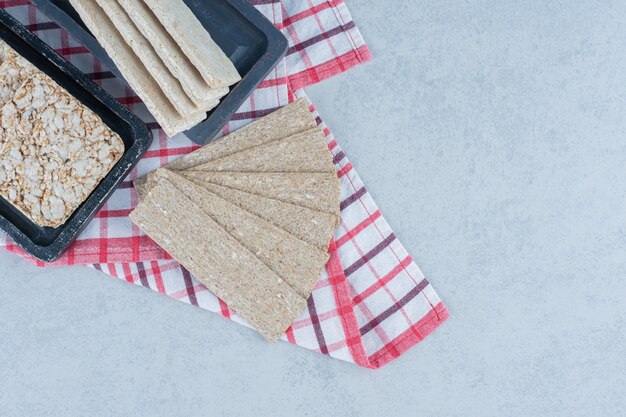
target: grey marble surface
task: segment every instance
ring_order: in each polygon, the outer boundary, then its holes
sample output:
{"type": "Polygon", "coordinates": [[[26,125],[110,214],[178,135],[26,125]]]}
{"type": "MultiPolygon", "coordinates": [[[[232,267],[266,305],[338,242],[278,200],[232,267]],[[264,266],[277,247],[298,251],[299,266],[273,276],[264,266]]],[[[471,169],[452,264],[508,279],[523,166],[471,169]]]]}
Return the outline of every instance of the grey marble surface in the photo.
{"type": "Polygon", "coordinates": [[[40,270],[11,255],[0,253],[0,415],[5,416],[206,416],[338,416],[623,416],[626,408],[626,281],[625,277],[626,155],[626,3],[622,1],[474,1],[353,0],[348,3],[374,54],[374,61],[307,91],[400,237],[455,316],[425,341],[380,371],[370,371],[285,344],[267,345],[252,332],[198,309],[81,267],[40,270]]]}

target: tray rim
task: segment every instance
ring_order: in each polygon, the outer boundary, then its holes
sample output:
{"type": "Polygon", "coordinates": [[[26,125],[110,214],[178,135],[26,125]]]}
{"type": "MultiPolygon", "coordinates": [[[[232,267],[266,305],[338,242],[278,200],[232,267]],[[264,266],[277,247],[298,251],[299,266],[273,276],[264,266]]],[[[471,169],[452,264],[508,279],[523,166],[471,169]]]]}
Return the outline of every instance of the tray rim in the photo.
{"type": "Polygon", "coordinates": [[[0,214],[0,229],[20,247],[34,257],[45,262],[52,262],[62,255],[119,185],[128,175],[149,147],[152,141],[152,133],[141,119],[121,104],[112,96],[19,22],[4,9],[0,9],[0,24],[34,49],[46,59],[58,70],[73,78],[77,84],[91,94],[110,111],[126,123],[133,133],[133,144],[129,147],[125,147],[124,153],[118,162],[100,182],[83,203],[77,208],[68,221],[59,227],[63,228],[59,234],[51,243],[44,245],[36,243],[9,219],[0,214]]]}
{"type": "MultiPolygon", "coordinates": [[[[246,0],[221,0],[233,6],[252,25],[264,35],[267,42],[267,47],[265,51],[248,72],[230,91],[211,112],[207,119],[182,133],[195,143],[203,145],[213,140],[224,126],[264,79],[284,57],[288,49],[288,42],[284,35],[260,12],[246,0]]],[[[30,0],[35,6],[86,48],[101,62],[103,66],[121,80],[127,84],[124,78],[111,59],[96,39],[68,14],[55,4],[54,0],[30,0]]]]}

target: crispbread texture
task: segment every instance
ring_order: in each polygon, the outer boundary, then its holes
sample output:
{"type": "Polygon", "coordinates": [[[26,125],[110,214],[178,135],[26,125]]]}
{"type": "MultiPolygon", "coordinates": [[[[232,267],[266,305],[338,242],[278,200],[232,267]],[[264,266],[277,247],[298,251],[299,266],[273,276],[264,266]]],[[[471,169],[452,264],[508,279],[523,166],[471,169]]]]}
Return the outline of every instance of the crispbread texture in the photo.
{"type": "Polygon", "coordinates": [[[157,185],[151,189],[144,199],[130,215],[131,220],[135,223],[214,293],[246,320],[268,340],[275,341],[306,307],[306,300],[231,236],[197,205],[184,195],[166,179],[160,179],[157,185]]]}
{"type": "Polygon", "coordinates": [[[337,221],[336,215],[296,205],[234,189],[202,181],[189,179],[198,185],[251,213],[255,214],[276,226],[286,231],[294,236],[311,244],[323,251],[327,251],[332,233],[337,221]]]}
{"type": "Polygon", "coordinates": [[[256,215],[246,211],[175,173],[167,170],[159,170],[160,176],[165,178],[177,188],[197,206],[268,267],[280,277],[300,295],[304,298],[308,298],[324,267],[329,257],[327,252],[323,251],[275,226],[256,215]]]}
{"type": "Polygon", "coordinates": [[[166,134],[170,136],[190,128],[204,119],[207,115],[198,113],[192,116],[184,117],[179,114],[144,65],[137,57],[103,10],[94,0],[70,0],[70,2],[81,18],[122,72],[130,85],[143,101],[150,112],[156,119],[166,134]]]}
{"type": "MultiPolygon", "coordinates": [[[[213,160],[235,154],[242,151],[289,137],[317,127],[317,122],[309,110],[308,102],[302,98],[228,135],[214,141],[170,163],[167,168],[174,171],[184,171],[213,160]]],[[[135,188],[141,198],[152,182],[150,178],[153,174],[149,174],[134,181],[135,188]]]]}
{"type": "Polygon", "coordinates": [[[138,194],[140,201],[144,198],[152,187],[156,185],[157,181],[155,176],[157,171],[154,171],[142,177],[138,178],[133,181],[133,185],[135,189],[138,194]]]}
{"type": "Polygon", "coordinates": [[[150,73],[168,99],[177,111],[182,117],[186,117],[195,113],[202,114],[207,112],[203,109],[201,109],[187,96],[180,83],[171,73],[160,58],[150,43],[137,28],[126,12],[116,0],[96,0],[96,2],[105,12],[117,30],[124,39],[128,45],[150,73]]]}
{"type": "Polygon", "coordinates": [[[251,148],[190,168],[190,170],[220,172],[224,171],[237,172],[320,172],[335,173],[336,171],[322,131],[317,126],[307,131],[251,148]]]}
{"type": "Polygon", "coordinates": [[[241,78],[234,65],[221,49],[213,40],[208,32],[185,3],[181,0],[136,0],[143,1],[149,7],[156,17],[166,29],[192,63],[211,87],[226,87],[238,82],[241,78]]]}
{"type": "Polygon", "coordinates": [[[229,172],[187,171],[181,172],[185,177],[199,181],[204,181],[275,199],[281,201],[325,212],[339,216],[339,183],[336,174],[318,173],[251,173],[229,172]]]}
{"type": "Polygon", "coordinates": [[[171,72],[174,77],[180,81],[182,87],[189,97],[201,108],[206,111],[210,110],[217,102],[217,100],[229,92],[228,87],[216,88],[211,88],[205,81],[198,70],[190,62],[165,28],[143,1],[133,0],[117,0],[127,13],[139,30],[150,43],[156,52],[171,72]]]}
{"type": "Polygon", "coordinates": [[[228,135],[214,141],[174,161],[167,166],[171,170],[185,170],[206,162],[223,157],[257,146],[297,134],[317,126],[316,121],[309,109],[307,100],[301,98],[290,104],[281,108],[270,114],[228,135]]]}

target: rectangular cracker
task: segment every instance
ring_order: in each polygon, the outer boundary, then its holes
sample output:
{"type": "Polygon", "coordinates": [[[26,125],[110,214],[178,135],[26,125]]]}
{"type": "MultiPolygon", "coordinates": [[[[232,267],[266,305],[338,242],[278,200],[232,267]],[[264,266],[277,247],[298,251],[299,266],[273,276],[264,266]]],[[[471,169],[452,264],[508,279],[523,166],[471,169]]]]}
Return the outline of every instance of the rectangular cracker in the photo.
{"type": "Polygon", "coordinates": [[[206,189],[171,171],[165,170],[160,170],[160,176],[165,178],[219,225],[296,291],[301,296],[307,300],[329,257],[327,253],[273,225],[260,217],[248,212],[212,193],[206,189]]]}
{"type": "Polygon", "coordinates": [[[333,214],[339,217],[339,182],[336,174],[318,173],[252,173],[193,171],[184,171],[180,173],[186,177],[198,181],[204,181],[275,199],[281,201],[333,214]]]}
{"type": "Polygon", "coordinates": [[[115,0],[96,0],[96,2],[104,11],[117,30],[137,57],[138,57],[155,80],[165,95],[170,101],[174,107],[181,116],[186,117],[195,113],[207,113],[204,110],[199,108],[187,95],[178,81],[171,73],[157,54],[150,43],[137,28],[125,11],[115,0]]]}
{"type": "Polygon", "coordinates": [[[258,146],[195,166],[190,170],[219,172],[223,171],[240,172],[323,172],[336,173],[323,131],[317,127],[307,131],[262,145],[258,146]]]}
{"type": "Polygon", "coordinates": [[[208,32],[185,3],[181,0],[136,0],[143,1],[150,8],[156,17],[166,29],[192,63],[211,87],[225,87],[237,83],[241,78],[234,65],[221,49],[213,40],[208,32]]]}
{"type": "Polygon", "coordinates": [[[323,251],[327,251],[331,235],[337,220],[335,215],[311,209],[234,189],[206,182],[190,179],[197,185],[251,213],[286,231],[294,236],[311,244],[323,251]]]}
{"type": "Polygon", "coordinates": [[[309,105],[306,99],[302,98],[270,114],[204,146],[195,151],[177,159],[167,166],[172,170],[185,170],[200,164],[260,145],[294,135],[317,126],[317,122],[309,109],[309,105]]]}
{"type": "Polygon", "coordinates": [[[176,79],[178,79],[187,95],[201,108],[206,111],[210,110],[218,102],[217,100],[229,92],[228,87],[218,88],[211,88],[205,81],[197,69],[191,63],[171,36],[152,12],[142,1],[134,0],[117,0],[127,13],[138,29],[151,44],[154,49],[176,79]]]}
{"type": "Polygon", "coordinates": [[[0,154],[0,194],[39,226],[57,227],[64,223],[89,195],[123,155],[124,145],[119,135],[106,126],[99,117],[46,75],[38,72],[28,79],[18,90],[13,98],[1,110],[2,127],[0,141],[5,143],[6,152],[0,154]]]}
{"type": "Polygon", "coordinates": [[[195,114],[191,117],[185,118],[181,116],[163,93],[150,73],[137,57],[102,9],[94,0],[69,0],[90,30],[102,45],[108,54],[114,61],[130,85],[142,100],[168,136],[173,136],[196,125],[206,118],[205,114],[195,114]]]}
{"type": "Polygon", "coordinates": [[[274,341],[281,335],[306,307],[306,300],[298,294],[279,277],[240,244],[167,180],[161,179],[157,186],[153,187],[145,198],[130,215],[131,220],[135,223],[214,293],[246,320],[268,340],[274,341]]]}

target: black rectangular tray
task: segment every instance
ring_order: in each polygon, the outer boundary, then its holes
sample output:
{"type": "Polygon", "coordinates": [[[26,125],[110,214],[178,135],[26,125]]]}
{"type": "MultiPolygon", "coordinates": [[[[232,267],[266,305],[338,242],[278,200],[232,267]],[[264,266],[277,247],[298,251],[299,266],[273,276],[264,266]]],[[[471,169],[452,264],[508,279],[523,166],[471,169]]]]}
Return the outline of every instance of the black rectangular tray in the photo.
{"type": "MultiPolygon", "coordinates": [[[[231,60],[243,78],[234,86],[215,109],[208,113],[207,119],[184,133],[192,140],[201,145],[211,141],[261,82],[285,55],[288,45],[286,38],[257,10],[246,0],[184,0],[216,42],[231,60]]],[[[123,81],[123,76],[101,46],[88,30],[68,0],[30,0],[39,9],[89,50],[105,67],[123,81]]]]}
{"type": "Polygon", "coordinates": [[[102,118],[105,124],[121,136],[126,150],[120,160],[83,203],[75,211],[65,224],[56,228],[38,226],[7,201],[0,197],[0,228],[23,249],[38,259],[48,262],[55,260],[63,253],[100,208],[118,185],[130,172],[148,148],[152,140],[152,136],[145,123],[127,109],[81,72],[28,30],[5,11],[0,9],[0,36],[4,41],[21,55],[63,87],[71,94],[102,118]]]}

